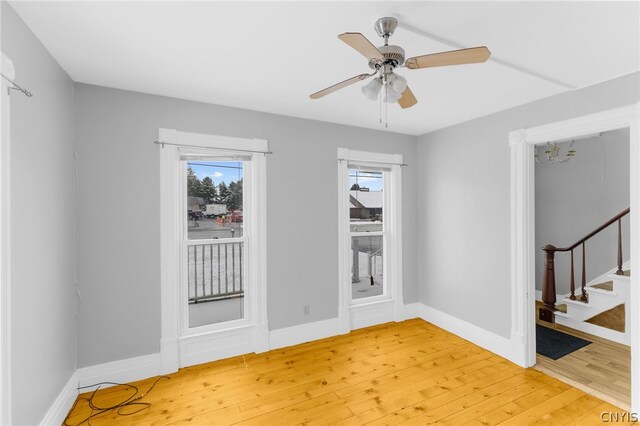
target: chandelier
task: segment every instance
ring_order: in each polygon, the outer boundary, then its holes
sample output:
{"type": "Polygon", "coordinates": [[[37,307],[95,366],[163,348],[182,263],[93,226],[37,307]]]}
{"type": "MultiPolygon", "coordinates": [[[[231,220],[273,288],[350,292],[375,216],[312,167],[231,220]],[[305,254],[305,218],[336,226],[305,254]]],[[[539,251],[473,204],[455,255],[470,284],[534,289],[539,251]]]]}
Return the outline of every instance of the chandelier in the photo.
{"type": "Polygon", "coordinates": [[[575,141],[572,140],[567,151],[561,159],[560,152],[560,147],[557,143],[553,142],[546,142],[546,148],[542,155],[542,160],[539,151],[540,146],[536,145],[534,148],[534,156],[535,162],[539,164],[548,163],[567,163],[576,155],[576,151],[573,147],[575,141]]]}

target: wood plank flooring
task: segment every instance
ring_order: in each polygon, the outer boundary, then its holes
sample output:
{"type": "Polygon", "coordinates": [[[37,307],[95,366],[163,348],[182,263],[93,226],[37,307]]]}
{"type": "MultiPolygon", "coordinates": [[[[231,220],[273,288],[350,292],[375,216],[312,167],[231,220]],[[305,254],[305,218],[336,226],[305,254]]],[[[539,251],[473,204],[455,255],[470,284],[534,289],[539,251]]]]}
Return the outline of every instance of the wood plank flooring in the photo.
{"type": "MultiPolygon", "coordinates": [[[[451,425],[600,424],[600,413],[604,411],[619,412],[619,408],[613,406],[534,369],[523,369],[498,356],[422,320],[417,319],[398,323],[390,323],[358,330],[348,334],[260,354],[252,354],[182,369],[161,382],[140,401],[151,403],[150,409],[125,417],[109,412],[92,419],[90,425],[167,425],[172,424],[217,425],[338,425],[447,424],[451,425]]],[[[115,387],[98,391],[95,402],[99,407],[120,403],[132,394],[130,390],[115,387]]],[[[77,424],[91,413],[83,393],[70,414],[67,424],[77,424]]],[[[134,383],[144,391],[154,382],[153,378],[134,383]]]]}
{"type": "Polygon", "coordinates": [[[630,409],[631,376],[630,347],[560,325],[537,320],[538,324],[548,327],[591,341],[591,344],[561,358],[557,360],[553,360],[538,354],[536,369],[558,378],[570,384],[626,410],[630,409]]]}

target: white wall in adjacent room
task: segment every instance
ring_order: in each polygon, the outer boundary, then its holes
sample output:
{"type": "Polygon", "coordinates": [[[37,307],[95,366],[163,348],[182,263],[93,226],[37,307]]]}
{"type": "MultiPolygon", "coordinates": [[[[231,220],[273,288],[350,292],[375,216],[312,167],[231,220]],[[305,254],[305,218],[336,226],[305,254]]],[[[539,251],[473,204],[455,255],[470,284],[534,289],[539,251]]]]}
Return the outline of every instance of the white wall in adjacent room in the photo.
{"type": "MultiPolygon", "coordinates": [[[[544,270],[545,254],[540,248],[548,244],[558,247],[566,247],[576,242],[628,207],[630,202],[629,129],[621,129],[605,133],[601,136],[575,141],[573,147],[578,153],[570,162],[562,164],[537,163],[535,169],[536,289],[541,291],[544,270]]],[[[586,278],[588,282],[617,266],[617,224],[614,224],[586,242],[586,278]]],[[[555,256],[556,294],[567,294],[570,290],[570,252],[558,252],[555,256]]],[[[629,234],[630,216],[626,216],[622,221],[623,247],[623,260],[629,260],[629,234]]],[[[574,252],[575,284],[577,290],[581,284],[582,250],[578,247],[574,252]]],[[[570,142],[560,143],[561,155],[567,151],[570,142]]],[[[544,149],[541,145],[539,149],[542,158],[544,149]]]]}

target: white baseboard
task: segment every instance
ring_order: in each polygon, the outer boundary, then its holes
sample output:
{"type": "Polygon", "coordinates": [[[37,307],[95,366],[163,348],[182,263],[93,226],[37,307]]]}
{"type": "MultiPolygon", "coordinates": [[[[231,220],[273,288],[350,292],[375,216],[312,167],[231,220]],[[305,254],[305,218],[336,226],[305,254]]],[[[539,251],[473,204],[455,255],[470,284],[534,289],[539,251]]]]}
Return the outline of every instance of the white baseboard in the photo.
{"type": "MultiPolygon", "coordinates": [[[[160,375],[161,365],[160,358],[160,354],[156,353],[97,365],[81,368],[77,370],[77,384],[79,387],[91,385],[100,382],[107,382],[126,383],[160,375]]],[[[103,385],[102,387],[109,387],[109,385],[103,385]]]]}
{"type": "Polygon", "coordinates": [[[333,318],[325,320],[279,329],[270,331],[270,349],[276,349],[299,344],[334,336],[341,334],[340,329],[340,323],[338,318],[333,318]]]}
{"type": "Polygon", "coordinates": [[[475,325],[423,304],[420,304],[420,317],[426,321],[431,323],[443,329],[507,359],[511,360],[511,339],[500,336],[479,327],[475,325]]]}
{"type": "Polygon", "coordinates": [[[78,387],[78,379],[77,372],[74,372],[66,383],[41,421],[39,425],[44,426],[55,425],[57,426],[62,424],[73,405],[78,395],[77,385],[78,387]]]}

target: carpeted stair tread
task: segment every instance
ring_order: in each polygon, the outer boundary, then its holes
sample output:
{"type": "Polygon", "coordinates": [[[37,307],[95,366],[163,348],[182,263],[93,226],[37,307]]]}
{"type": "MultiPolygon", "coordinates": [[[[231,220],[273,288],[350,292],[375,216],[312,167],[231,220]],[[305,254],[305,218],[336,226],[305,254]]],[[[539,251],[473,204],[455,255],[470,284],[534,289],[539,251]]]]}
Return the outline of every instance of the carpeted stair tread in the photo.
{"type": "Polygon", "coordinates": [[[558,304],[560,305],[556,305],[556,309],[561,312],[566,314],[567,312],[567,305],[565,304],[558,304]]]}
{"type": "Polygon", "coordinates": [[[603,283],[602,283],[591,286],[591,287],[608,291],[613,291],[613,281],[608,281],[603,283]]]}

